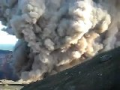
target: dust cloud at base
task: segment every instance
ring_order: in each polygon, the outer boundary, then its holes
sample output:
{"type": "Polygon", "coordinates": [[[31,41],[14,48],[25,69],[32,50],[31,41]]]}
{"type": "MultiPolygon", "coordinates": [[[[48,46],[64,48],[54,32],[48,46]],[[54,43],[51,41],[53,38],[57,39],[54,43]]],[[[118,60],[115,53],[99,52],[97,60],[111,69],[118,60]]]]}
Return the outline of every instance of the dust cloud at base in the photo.
{"type": "Polygon", "coordinates": [[[44,76],[54,74],[61,71],[74,66],[82,62],[87,59],[88,59],[101,52],[107,51],[116,47],[120,46],[120,41],[119,39],[120,35],[119,26],[119,12],[120,6],[119,8],[120,0],[99,0],[96,3],[95,0],[8,0],[0,0],[0,19],[5,26],[7,26],[6,31],[13,31],[12,35],[13,33],[19,39],[14,49],[13,56],[14,54],[14,62],[15,70],[19,77],[24,80],[32,82],[35,81],[40,80],[44,78],[44,76]]]}

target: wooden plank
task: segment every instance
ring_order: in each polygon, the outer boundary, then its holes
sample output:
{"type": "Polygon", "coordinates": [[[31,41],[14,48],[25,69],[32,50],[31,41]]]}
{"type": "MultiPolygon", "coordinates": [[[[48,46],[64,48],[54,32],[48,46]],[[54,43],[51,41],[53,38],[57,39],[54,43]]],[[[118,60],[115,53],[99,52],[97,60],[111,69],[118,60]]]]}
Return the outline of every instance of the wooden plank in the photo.
{"type": "Polygon", "coordinates": [[[25,86],[26,85],[21,82],[23,81],[15,81],[17,82],[10,80],[0,80],[0,90],[19,90],[25,86]]]}
{"type": "Polygon", "coordinates": [[[0,85],[0,90],[22,90],[20,89],[24,87],[21,85],[0,85]]]}

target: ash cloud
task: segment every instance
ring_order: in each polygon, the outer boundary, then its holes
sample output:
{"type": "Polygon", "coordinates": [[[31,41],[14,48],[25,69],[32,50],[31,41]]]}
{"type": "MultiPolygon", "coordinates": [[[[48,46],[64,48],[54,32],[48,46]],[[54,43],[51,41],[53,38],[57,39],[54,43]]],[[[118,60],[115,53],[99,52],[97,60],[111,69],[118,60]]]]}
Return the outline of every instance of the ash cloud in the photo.
{"type": "Polygon", "coordinates": [[[19,40],[15,48],[13,53],[14,55],[14,64],[16,72],[19,76],[21,79],[25,80],[34,81],[42,79],[46,74],[49,75],[54,74],[61,71],[71,67],[82,62],[87,59],[92,57],[100,52],[106,51],[114,48],[119,46],[120,40],[117,38],[120,36],[119,29],[119,18],[118,20],[119,12],[119,4],[119,0],[103,0],[105,1],[99,0],[97,3],[92,0],[8,0],[0,0],[0,20],[1,20],[3,24],[7,26],[7,30],[12,30],[16,36],[19,40]]]}

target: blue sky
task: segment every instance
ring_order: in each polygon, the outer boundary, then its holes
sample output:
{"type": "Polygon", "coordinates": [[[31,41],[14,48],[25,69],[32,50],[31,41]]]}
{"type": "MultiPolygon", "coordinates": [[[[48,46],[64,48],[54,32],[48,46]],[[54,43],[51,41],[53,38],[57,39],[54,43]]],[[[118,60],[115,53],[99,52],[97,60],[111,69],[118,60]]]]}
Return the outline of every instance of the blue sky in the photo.
{"type": "Polygon", "coordinates": [[[9,34],[3,31],[2,32],[2,28],[4,28],[6,27],[2,25],[0,21],[0,49],[5,50],[13,50],[13,48],[18,39],[14,36],[13,35],[9,35],[9,34]]]}

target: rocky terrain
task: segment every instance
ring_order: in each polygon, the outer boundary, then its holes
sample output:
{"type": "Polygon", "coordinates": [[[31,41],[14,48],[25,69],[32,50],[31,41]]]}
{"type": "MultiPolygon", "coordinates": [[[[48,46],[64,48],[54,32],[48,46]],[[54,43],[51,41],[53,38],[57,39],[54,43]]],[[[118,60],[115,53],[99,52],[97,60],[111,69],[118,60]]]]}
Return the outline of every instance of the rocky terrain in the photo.
{"type": "Polygon", "coordinates": [[[13,58],[12,53],[11,51],[4,50],[0,50],[0,79],[5,79],[12,80],[16,80],[17,78],[15,74],[14,75],[14,71],[12,65],[12,56],[13,58]]]}
{"type": "MultiPolygon", "coordinates": [[[[13,64],[8,63],[7,59],[1,60],[2,65],[1,68],[1,77],[7,79],[12,79],[13,81],[14,73],[12,67],[14,65],[15,72],[19,78],[29,83],[38,81],[43,79],[41,87],[37,83],[30,89],[33,90],[37,85],[37,90],[53,90],[70,90],[72,89],[68,87],[74,84],[77,89],[71,88],[74,90],[112,90],[108,88],[112,88],[115,87],[117,83],[116,79],[119,79],[118,75],[120,75],[119,54],[120,49],[116,49],[114,54],[113,50],[109,56],[104,55],[99,57],[97,57],[100,53],[106,52],[116,48],[120,46],[120,18],[119,20],[120,12],[120,0],[0,0],[0,19],[3,25],[7,26],[6,31],[12,30],[14,35],[19,39],[13,51],[13,58],[12,60],[13,64]],[[71,73],[66,77],[64,73],[62,77],[65,77],[65,81],[60,78],[59,73],[67,69],[69,69],[71,73]],[[49,86],[54,79],[60,87],[53,89],[53,86],[49,86]],[[81,66],[80,64],[87,60],[91,60],[89,64],[84,64],[81,66]],[[59,76],[55,79],[52,78],[51,75],[55,75],[56,78],[57,74],[59,76]],[[67,78],[72,75],[76,69],[76,73],[72,76],[74,77],[67,78]],[[78,76],[79,70],[84,72],[78,76]],[[80,65],[74,70],[69,68],[75,68],[76,65],[80,65]],[[85,81],[84,88],[80,86],[85,81]],[[46,80],[50,80],[50,84],[47,84],[46,80]],[[78,79],[83,82],[78,84],[78,79]],[[92,89],[95,85],[97,89],[92,89]],[[60,88],[66,84],[66,87],[60,88]],[[91,85],[90,85],[90,81],[93,81],[91,85]],[[104,88],[99,89],[100,86],[104,88]],[[101,63],[101,57],[102,57],[102,63],[101,63]],[[112,54],[114,56],[111,58],[112,54]],[[84,89],[87,87],[89,89],[84,89]],[[45,87],[48,85],[48,88],[45,87]],[[92,58],[95,56],[96,58],[92,58]],[[89,85],[91,89],[88,87],[89,85]],[[113,86],[114,87],[108,87],[113,86]]],[[[6,58],[9,57],[9,55],[4,57],[6,58]]],[[[28,85],[27,88],[32,87],[28,85]]]]}

